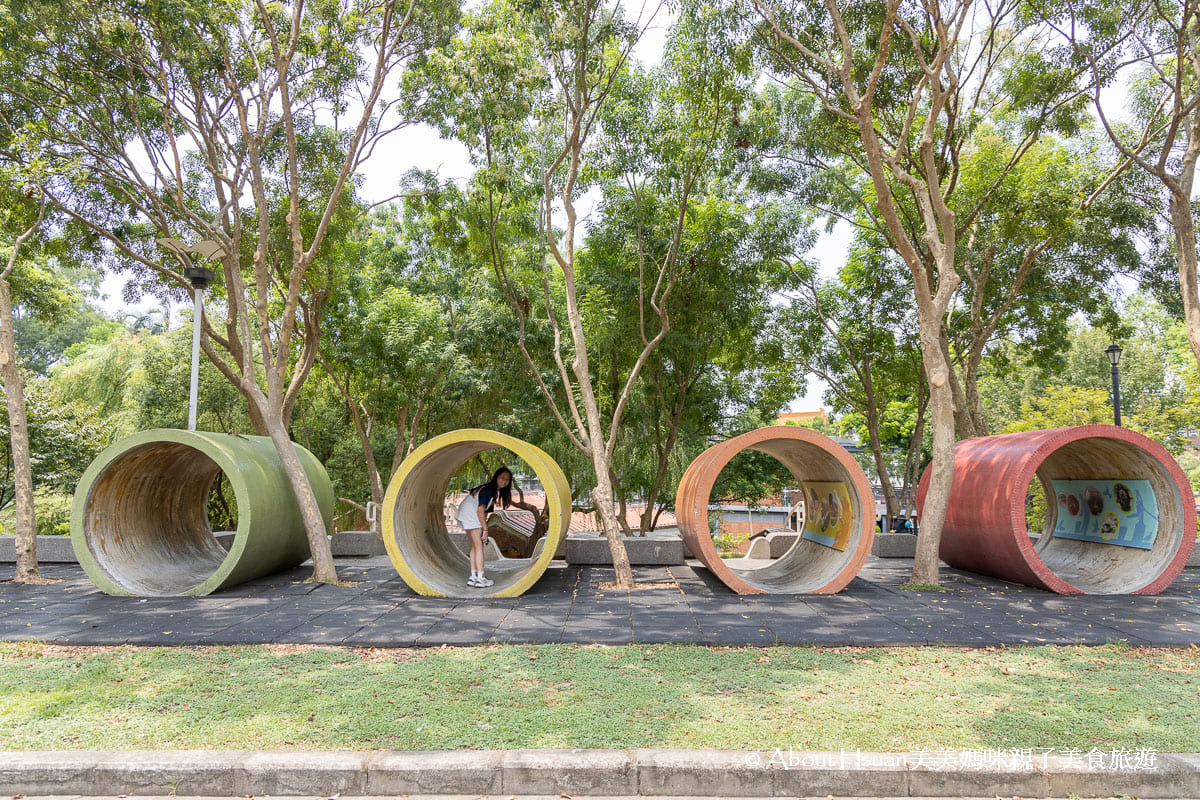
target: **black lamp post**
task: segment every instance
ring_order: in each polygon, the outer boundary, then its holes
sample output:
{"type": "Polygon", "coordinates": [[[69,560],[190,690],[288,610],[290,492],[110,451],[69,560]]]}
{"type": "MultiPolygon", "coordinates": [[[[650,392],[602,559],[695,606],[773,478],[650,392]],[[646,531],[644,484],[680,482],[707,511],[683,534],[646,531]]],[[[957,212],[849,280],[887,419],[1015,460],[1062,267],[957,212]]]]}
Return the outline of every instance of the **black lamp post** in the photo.
{"type": "Polygon", "coordinates": [[[189,395],[188,430],[195,430],[197,421],[199,359],[203,310],[203,298],[205,290],[215,280],[215,273],[210,269],[192,265],[186,254],[194,253],[210,259],[223,257],[225,249],[216,241],[204,240],[191,247],[177,238],[158,238],[157,242],[177,254],[186,261],[184,275],[193,288],[193,337],[189,395]]]}
{"type": "Polygon", "coordinates": [[[1114,343],[1107,348],[1105,352],[1111,364],[1112,387],[1112,392],[1114,415],[1114,425],[1121,426],[1120,404],[1119,381],[1118,363],[1123,349],[1114,343]]]}

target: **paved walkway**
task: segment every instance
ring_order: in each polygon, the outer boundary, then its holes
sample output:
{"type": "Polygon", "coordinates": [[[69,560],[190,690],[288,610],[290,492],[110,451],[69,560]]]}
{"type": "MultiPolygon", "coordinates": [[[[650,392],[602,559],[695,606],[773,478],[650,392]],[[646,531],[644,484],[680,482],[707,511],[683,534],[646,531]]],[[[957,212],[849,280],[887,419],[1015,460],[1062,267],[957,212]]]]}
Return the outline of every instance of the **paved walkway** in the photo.
{"type": "Polygon", "coordinates": [[[612,580],[612,569],[553,566],[529,592],[519,598],[472,600],[419,597],[406,587],[385,557],[339,560],[340,576],[359,585],[349,588],[306,583],[307,567],[263,579],[206,597],[149,598],[109,597],[97,591],[78,566],[50,565],[42,572],[63,582],[39,587],[0,582],[0,641],[29,640],[82,645],[132,644],[167,645],[294,643],[392,647],[518,643],[699,643],[713,645],[908,645],[937,644],[974,647],[1013,644],[1103,644],[1110,641],[1169,647],[1200,645],[1200,570],[1189,569],[1161,596],[1062,596],[943,567],[944,593],[916,593],[897,588],[910,577],[911,560],[871,558],[860,575],[840,595],[735,595],[697,562],[670,568],[635,568],[635,580],[661,585],[628,593],[599,590],[600,583],[612,580]]]}

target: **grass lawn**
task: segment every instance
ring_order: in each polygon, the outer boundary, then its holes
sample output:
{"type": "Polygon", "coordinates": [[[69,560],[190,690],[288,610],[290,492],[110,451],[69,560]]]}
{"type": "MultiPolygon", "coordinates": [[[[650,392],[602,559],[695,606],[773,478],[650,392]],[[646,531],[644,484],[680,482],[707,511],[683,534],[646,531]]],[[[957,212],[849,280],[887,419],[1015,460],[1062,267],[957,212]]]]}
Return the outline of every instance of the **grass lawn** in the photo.
{"type": "Polygon", "coordinates": [[[1042,647],[974,650],[945,648],[707,648],[699,646],[518,646],[393,650],[282,646],[179,648],[68,648],[32,644],[0,644],[0,749],[200,748],[399,749],[565,747],[803,748],[896,751],[939,748],[1118,747],[1200,752],[1200,649],[1160,650],[1107,647],[1042,647]]]}

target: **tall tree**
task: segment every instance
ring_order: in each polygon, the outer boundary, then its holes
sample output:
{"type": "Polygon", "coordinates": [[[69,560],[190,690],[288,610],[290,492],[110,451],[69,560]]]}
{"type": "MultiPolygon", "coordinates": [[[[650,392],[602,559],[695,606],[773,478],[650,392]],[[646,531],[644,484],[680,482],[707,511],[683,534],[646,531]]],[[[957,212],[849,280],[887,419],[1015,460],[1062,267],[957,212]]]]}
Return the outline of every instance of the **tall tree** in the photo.
{"type": "MultiPolygon", "coordinates": [[[[552,106],[563,125],[544,172],[542,198],[546,240],[562,280],[569,349],[555,345],[554,356],[563,385],[568,415],[556,408],[555,412],[573,444],[592,460],[596,481],[593,495],[598,517],[613,553],[618,586],[632,586],[632,576],[621,539],[621,529],[613,512],[613,458],[626,407],[643,368],[671,328],[669,299],[680,276],[689,203],[728,131],[733,108],[739,96],[738,62],[729,59],[729,51],[679,25],[674,30],[664,58],[664,66],[645,102],[641,124],[615,140],[610,152],[622,156],[610,169],[623,175],[639,226],[630,257],[646,290],[639,292],[638,308],[640,352],[624,377],[610,414],[605,416],[589,363],[588,341],[577,278],[576,241],[578,218],[577,202],[588,163],[588,144],[601,128],[611,91],[629,74],[627,55],[640,33],[600,0],[564,0],[543,6],[536,20],[539,38],[549,57],[547,66],[553,85],[552,106]],[[667,245],[658,258],[646,248],[649,189],[666,197],[674,218],[666,232],[667,245]],[[570,374],[564,366],[568,352],[571,362],[570,374]]],[[[711,23],[718,11],[696,7],[685,19],[698,26],[711,23]]],[[[558,317],[552,312],[548,318],[558,332],[558,317]]],[[[546,399],[557,406],[554,396],[547,392],[546,399]]]]}
{"type": "MultiPolygon", "coordinates": [[[[638,527],[642,533],[652,528],[663,507],[674,499],[668,482],[679,477],[689,461],[728,428],[727,418],[743,409],[763,404],[772,415],[797,393],[798,376],[768,333],[778,324],[780,312],[771,302],[790,274],[782,265],[806,245],[807,220],[753,196],[733,173],[704,181],[689,207],[684,242],[687,271],[668,299],[671,329],[645,365],[645,375],[631,396],[615,458],[618,481],[613,488],[623,509],[631,494],[646,504],[638,527]]],[[[639,242],[651,254],[661,254],[670,243],[671,206],[660,197],[651,198],[658,221],[651,226],[635,213],[629,193],[614,191],[607,196],[589,230],[581,273],[585,301],[599,294],[610,313],[594,314],[591,326],[598,375],[624,375],[640,351],[639,318],[619,311],[636,303],[643,288],[628,252],[639,242]],[[641,223],[652,232],[639,240],[636,227],[641,223]]],[[[609,409],[621,382],[609,379],[609,409]]]]}
{"type": "Polygon", "coordinates": [[[1077,124],[1082,104],[1077,72],[1048,67],[1041,55],[1047,46],[1045,40],[1014,27],[1020,0],[983,5],[967,0],[905,4],[897,0],[825,0],[822,7],[785,0],[750,0],[772,67],[804,88],[819,104],[821,121],[831,130],[840,132],[846,165],[868,177],[878,226],[911,272],[924,372],[929,386],[929,417],[933,434],[931,476],[914,563],[913,581],[921,584],[938,582],[938,547],[953,478],[955,431],[953,367],[945,340],[945,317],[962,281],[957,257],[962,236],[973,222],[972,215],[957,212],[952,197],[959,180],[962,152],[987,110],[1008,97],[1025,134],[1009,163],[1014,165],[1047,128],[1077,124]]]}
{"type": "MultiPolygon", "coordinates": [[[[457,47],[464,58],[452,58],[471,103],[447,103],[445,129],[468,143],[480,168],[472,189],[478,203],[487,256],[518,319],[518,348],[567,442],[587,458],[594,476],[592,501],[612,554],[619,586],[631,586],[632,579],[614,507],[614,458],[629,405],[643,369],[671,329],[670,299],[679,280],[690,203],[728,132],[745,59],[729,59],[730,51],[710,38],[691,35],[677,26],[667,46],[665,69],[651,76],[630,64],[629,53],[640,35],[639,24],[625,19],[621,7],[599,0],[547,0],[530,6],[490,5],[477,17],[476,32],[457,47]],[[621,310],[636,317],[636,355],[617,375],[599,375],[594,364],[597,331],[589,324],[599,293],[588,293],[582,278],[580,198],[591,187],[603,188],[606,179],[626,196],[635,228],[624,262],[637,276],[637,306],[621,310]],[[645,245],[650,238],[662,238],[666,246],[655,252],[645,245]],[[545,330],[547,345],[535,346],[545,330]]],[[[718,11],[710,9],[701,14],[680,16],[692,25],[711,25],[718,11]]]]}
{"type": "Polygon", "coordinates": [[[987,377],[988,410],[994,427],[1005,432],[1077,424],[1112,423],[1109,364],[1103,348],[1115,339],[1122,341],[1122,424],[1143,433],[1176,453],[1185,449],[1200,423],[1200,382],[1182,322],[1142,291],[1123,300],[1117,325],[1089,325],[1073,320],[1064,335],[1065,349],[1045,359],[1029,344],[1012,345],[1004,355],[1017,369],[1000,368],[987,377]],[[1010,371],[1024,376],[1024,381],[1008,380],[1010,371]]]}
{"type": "MultiPolygon", "coordinates": [[[[56,172],[46,189],[52,206],[101,235],[116,255],[145,271],[145,281],[191,291],[184,270],[197,265],[188,251],[157,248],[155,238],[169,236],[206,241],[198,250],[219,265],[216,308],[205,318],[201,347],[223,375],[244,394],[255,429],[271,438],[295,492],[313,556],[315,581],[337,581],[321,512],[289,436],[288,425],[297,397],[317,357],[321,315],[329,290],[323,264],[337,244],[327,235],[344,215],[357,213],[349,201],[357,174],[387,135],[411,120],[424,94],[401,74],[452,32],[459,8],[453,0],[401,3],[394,0],[295,2],[180,0],[137,6],[114,2],[66,5],[35,0],[5,2],[4,85],[0,89],[0,127],[13,139],[20,133],[36,142],[34,152],[56,172]]],[[[4,146],[0,158],[22,161],[22,151],[4,146]]]]}
{"type": "Polygon", "coordinates": [[[957,368],[952,377],[958,431],[964,437],[988,435],[989,431],[978,385],[980,366],[986,351],[998,340],[1022,341],[1041,351],[1054,351],[1065,343],[1070,318],[1079,312],[1111,324],[1117,315],[1112,303],[1117,275],[1132,276],[1141,269],[1140,237],[1153,234],[1154,221],[1128,176],[1114,175],[1089,137],[1081,135],[1072,142],[1046,136],[1028,148],[1026,154],[1010,167],[1017,146],[1003,126],[984,124],[973,138],[973,147],[962,156],[961,178],[952,202],[962,215],[974,218],[959,246],[959,259],[964,275],[960,307],[952,310],[945,327],[948,350],[957,368]]]}
{"type": "Polygon", "coordinates": [[[1092,101],[1101,125],[1121,157],[1117,169],[1138,169],[1158,180],[1166,197],[1187,336],[1195,360],[1200,367],[1200,279],[1198,273],[1196,213],[1193,204],[1196,171],[1200,156],[1200,2],[1196,0],[1158,0],[1124,5],[1105,2],[1062,3],[1046,0],[1030,4],[1033,10],[1051,23],[1070,45],[1072,56],[1092,71],[1092,101]],[[1134,119],[1124,123],[1104,92],[1112,83],[1131,76],[1128,87],[1134,119]]]}
{"type": "Polygon", "coordinates": [[[828,387],[827,399],[837,413],[861,419],[890,518],[898,517],[907,493],[897,495],[894,478],[898,477],[907,490],[913,462],[919,462],[920,435],[910,438],[907,457],[901,476],[892,475],[882,432],[885,415],[893,402],[912,403],[916,409],[915,429],[921,428],[926,410],[915,319],[909,307],[910,286],[887,261],[895,255],[878,236],[863,234],[857,237],[846,264],[835,278],[822,281],[810,273],[801,282],[777,336],[786,337],[788,349],[800,365],[822,379],[828,387]]]}
{"type": "MultiPolygon", "coordinates": [[[[113,430],[111,421],[84,404],[66,399],[50,379],[32,375],[25,385],[24,394],[30,446],[32,479],[35,490],[35,501],[54,495],[65,496],[72,492],[87,464],[112,440],[113,430]]],[[[0,468],[0,510],[6,509],[16,501],[15,465],[10,444],[10,430],[5,403],[0,409],[0,468]]],[[[37,528],[44,531],[49,522],[38,515],[37,528]]]]}
{"type": "Polygon", "coordinates": [[[449,248],[424,248],[412,242],[394,208],[380,211],[360,235],[363,239],[353,264],[331,297],[319,359],[345,403],[364,455],[371,500],[382,506],[385,483],[422,438],[421,432],[430,418],[440,427],[451,408],[459,413],[458,425],[468,425],[470,395],[486,394],[486,387],[472,380],[473,365],[466,359],[463,339],[495,329],[474,313],[481,293],[478,289],[460,290],[472,277],[449,248]],[[381,467],[374,450],[380,440],[392,443],[381,467]]]}
{"type": "Polygon", "coordinates": [[[41,583],[36,554],[36,527],[32,465],[24,383],[18,361],[14,331],[12,277],[22,253],[22,249],[38,231],[45,219],[46,201],[40,190],[35,190],[37,203],[24,202],[22,187],[5,180],[4,190],[10,196],[2,199],[6,214],[0,229],[9,236],[7,257],[0,274],[0,371],[6,402],[16,504],[15,523],[16,581],[23,583],[41,583]]]}

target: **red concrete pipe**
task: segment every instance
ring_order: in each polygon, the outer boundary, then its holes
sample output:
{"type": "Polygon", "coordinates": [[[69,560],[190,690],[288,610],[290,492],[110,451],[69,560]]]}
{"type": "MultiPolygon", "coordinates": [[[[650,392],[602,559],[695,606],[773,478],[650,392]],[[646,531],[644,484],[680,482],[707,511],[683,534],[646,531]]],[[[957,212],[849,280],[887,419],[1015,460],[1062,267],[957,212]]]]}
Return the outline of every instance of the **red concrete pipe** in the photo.
{"type": "MultiPolygon", "coordinates": [[[[1197,519],[1191,488],[1181,468],[1164,448],[1141,434],[1116,426],[1092,425],[966,439],[956,444],[954,480],[940,543],[939,558],[950,566],[1064,594],[1158,594],[1174,581],[1186,565],[1195,544],[1197,519]],[[1157,504],[1157,532],[1139,548],[1096,540],[1082,540],[1055,535],[1060,513],[1066,525],[1092,514],[1099,520],[1111,516],[1118,526],[1104,530],[1105,539],[1113,537],[1121,524],[1091,481],[1114,496],[1123,480],[1153,491],[1147,498],[1157,504]],[[1041,533],[1031,537],[1026,522],[1027,497],[1037,477],[1037,490],[1046,495],[1046,523],[1041,533]],[[1073,489],[1066,481],[1080,481],[1077,495],[1073,489]]],[[[931,473],[927,468],[918,487],[918,510],[923,508],[931,473]]],[[[1131,503],[1128,487],[1124,489],[1124,503],[1131,503]]]]}
{"type": "Polygon", "coordinates": [[[845,449],[831,439],[812,430],[794,426],[775,426],[756,429],[709,448],[690,464],[680,483],[675,503],[679,529],[690,551],[719,579],[739,594],[778,593],[832,593],[840,591],[857,575],[871,549],[875,528],[874,494],[861,468],[845,449]],[[719,557],[708,524],[709,499],[718,474],[736,454],[748,449],[770,454],[787,468],[807,492],[824,483],[823,493],[840,484],[837,501],[832,493],[827,496],[840,511],[830,517],[831,531],[838,530],[837,544],[841,549],[800,537],[787,553],[763,566],[740,568],[719,557]],[[849,514],[842,506],[848,502],[849,514]]]}

